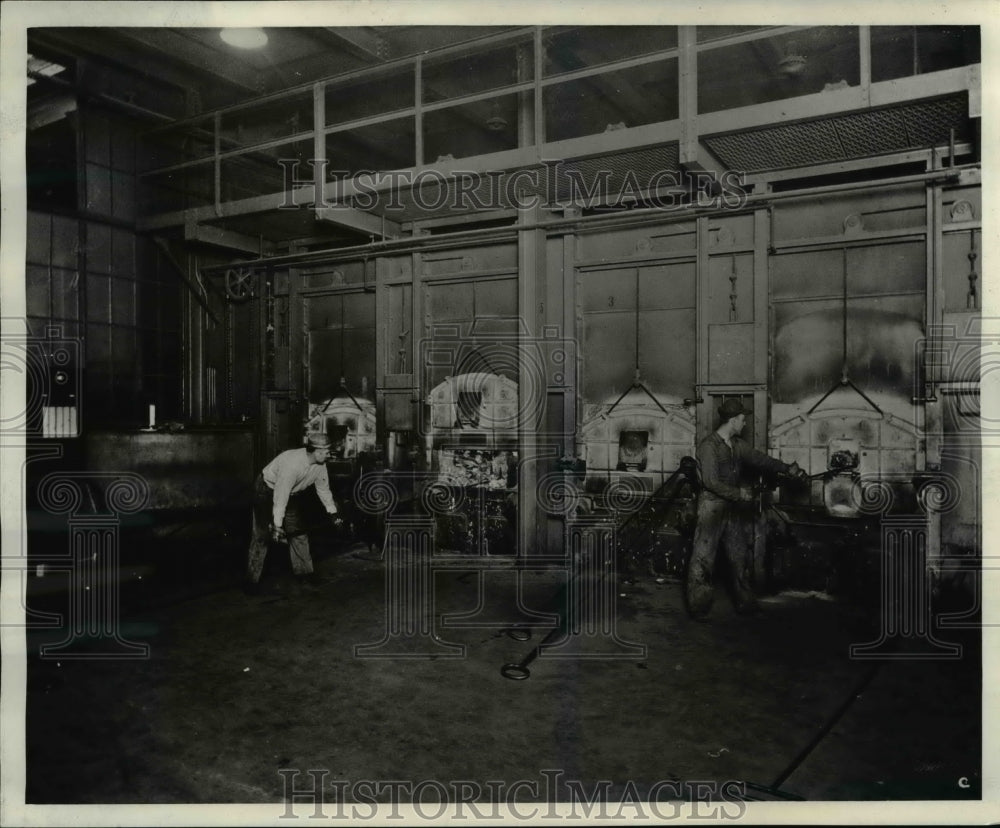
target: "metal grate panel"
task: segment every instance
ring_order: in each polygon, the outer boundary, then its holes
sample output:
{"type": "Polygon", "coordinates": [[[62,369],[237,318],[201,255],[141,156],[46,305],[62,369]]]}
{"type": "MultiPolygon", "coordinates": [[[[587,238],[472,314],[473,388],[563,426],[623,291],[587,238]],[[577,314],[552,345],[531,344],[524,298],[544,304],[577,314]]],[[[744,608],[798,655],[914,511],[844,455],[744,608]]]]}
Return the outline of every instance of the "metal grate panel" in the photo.
{"type": "Polygon", "coordinates": [[[660,173],[678,174],[679,168],[679,145],[674,142],[641,149],[592,157],[568,162],[557,169],[554,184],[558,199],[567,199],[573,195],[570,176],[578,176],[589,190],[602,175],[606,177],[609,200],[613,202],[623,190],[627,193],[637,185],[640,190],[645,190],[660,173]]]}
{"type": "Polygon", "coordinates": [[[728,168],[748,172],[813,165],[946,144],[953,128],[956,140],[966,141],[970,134],[966,96],[963,94],[874,111],[868,111],[703,138],[705,144],[728,168]]]}

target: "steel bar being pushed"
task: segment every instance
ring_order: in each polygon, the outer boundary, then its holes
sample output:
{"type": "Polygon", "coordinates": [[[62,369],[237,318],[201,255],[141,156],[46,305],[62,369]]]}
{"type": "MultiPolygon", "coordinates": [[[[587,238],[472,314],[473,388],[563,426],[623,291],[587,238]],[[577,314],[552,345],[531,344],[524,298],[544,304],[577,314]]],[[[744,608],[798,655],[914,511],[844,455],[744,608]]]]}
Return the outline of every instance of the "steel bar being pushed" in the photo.
{"type": "MultiPolygon", "coordinates": [[[[544,646],[549,643],[559,634],[565,635],[569,629],[568,621],[569,613],[565,611],[565,601],[568,591],[570,581],[566,582],[557,593],[554,602],[557,606],[563,605],[564,611],[559,613],[560,623],[548,633],[543,640],[530,651],[520,662],[503,664],[500,673],[506,678],[514,680],[526,680],[531,676],[528,667],[540,654],[544,646]]],[[[506,631],[508,636],[516,640],[526,640],[521,636],[522,631],[517,628],[511,628],[506,631]]],[[[579,578],[578,572],[573,578],[579,578]]]]}
{"type": "MultiPolygon", "coordinates": [[[[609,520],[597,518],[585,518],[572,521],[567,525],[566,581],[555,594],[552,602],[559,610],[559,623],[521,662],[504,664],[500,672],[505,678],[522,681],[531,675],[528,666],[545,651],[551,651],[551,658],[620,659],[646,658],[646,646],[621,639],[617,633],[617,594],[615,558],[615,527],[609,520]]],[[[506,633],[517,640],[526,640],[523,629],[511,628],[506,633]]]]}

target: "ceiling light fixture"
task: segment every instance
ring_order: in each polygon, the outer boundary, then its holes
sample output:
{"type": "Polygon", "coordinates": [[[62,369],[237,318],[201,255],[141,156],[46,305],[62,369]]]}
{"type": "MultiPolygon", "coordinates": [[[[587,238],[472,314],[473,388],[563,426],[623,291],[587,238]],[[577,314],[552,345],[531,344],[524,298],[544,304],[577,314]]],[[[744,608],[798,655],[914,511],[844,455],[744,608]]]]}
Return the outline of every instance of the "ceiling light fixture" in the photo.
{"type": "Polygon", "coordinates": [[[789,41],[784,58],[779,61],[778,66],[779,71],[785,76],[790,78],[799,76],[805,69],[807,62],[807,58],[802,54],[798,52],[794,43],[789,41]]]}
{"type": "Polygon", "coordinates": [[[224,28],[220,30],[220,38],[230,46],[243,49],[256,49],[261,48],[267,44],[269,38],[262,28],[224,28]]]}
{"type": "Polygon", "coordinates": [[[502,113],[499,102],[494,102],[490,118],[486,122],[486,126],[490,131],[499,132],[505,130],[509,123],[502,113]]]}

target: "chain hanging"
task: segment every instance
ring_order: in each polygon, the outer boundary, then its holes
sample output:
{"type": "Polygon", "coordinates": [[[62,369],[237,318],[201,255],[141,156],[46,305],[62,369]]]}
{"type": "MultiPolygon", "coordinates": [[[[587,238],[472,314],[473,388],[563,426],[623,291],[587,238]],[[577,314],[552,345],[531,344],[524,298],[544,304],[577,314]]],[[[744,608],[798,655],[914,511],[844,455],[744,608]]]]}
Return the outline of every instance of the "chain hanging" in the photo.
{"type": "Polygon", "coordinates": [[[731,272],[728,278],[731,284],[729,317],[730,322],[738,321],[738,314],[737,301],[738,297],[737,288],[737,283],[738,275],[736,267],[736,259],[735,255],[731,257],[731,272]]]}
{"type": "Polygon", "coordinates": [[[967,309],[978,309],[978,292],[977,288],[978,276],[976,268],[976,263],[978,256],[976,248],[975,230],[970,230],[970,249],[967,255],[970,263],[970,272],[968,276],[969,286],[967,297],[967,309]]]}

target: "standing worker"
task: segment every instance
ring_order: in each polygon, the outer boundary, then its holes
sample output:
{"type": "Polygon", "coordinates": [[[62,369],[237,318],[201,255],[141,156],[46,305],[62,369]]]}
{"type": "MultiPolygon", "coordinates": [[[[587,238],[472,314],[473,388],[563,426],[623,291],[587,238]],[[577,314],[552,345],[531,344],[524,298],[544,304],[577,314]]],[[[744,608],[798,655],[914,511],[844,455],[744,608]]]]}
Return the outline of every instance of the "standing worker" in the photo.
{"type": "Polygon", "coordinates": [[[310,434],[304,447],[284,451],[271,461],[256,479],[253,503],[253,523],[247,570],[247,592],[257,593],[269,540],[289,545],[292,572],[297,576],[306,577],[313,575],[313,567],[300,499],[313,485],[320,500],[335,524],[339,522],[338,510],[331,493],[326,465],[331,442],[325,434],[310,434]]]}
{"type": "Polygon", "coordinates": [[[743,614],[754,612],[757,608],[752,586],[751,528],[754,516],[752,487],[743,483],[743,467],[750,466],[762,471],[800,478],[803,474],[796,463],[790,465],[755,450],[740,438],[748,412],[737,399],[726,399],[719,408],[720,426],[700,443],[697,453],[702,485],[698,498],[697,521],[685,585],[688,612],[697,620],[707,620],[714,598],[713,575],[715,559],[720,539],[725,546],[736,611],[743,614]]]}

